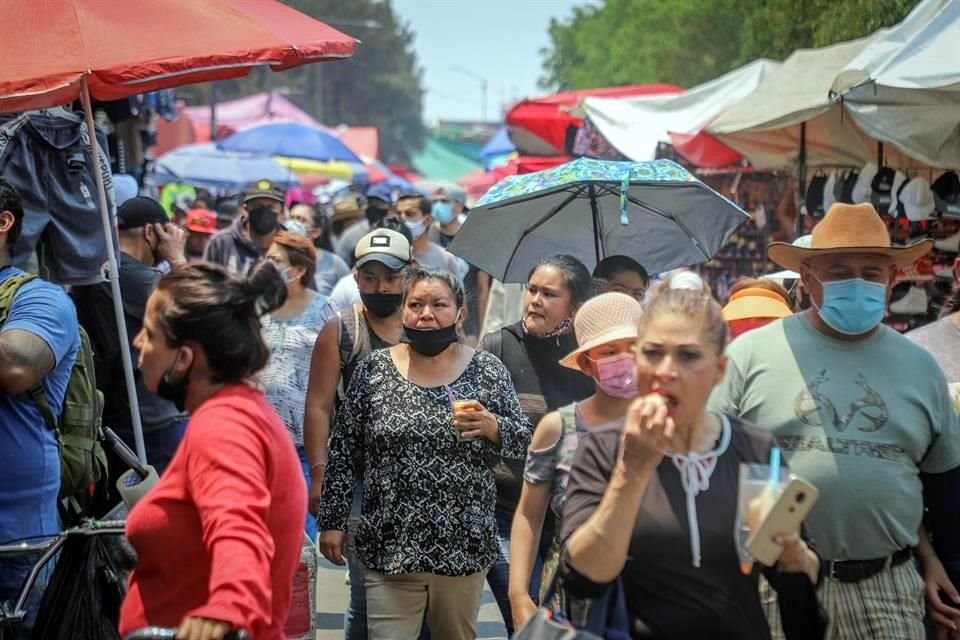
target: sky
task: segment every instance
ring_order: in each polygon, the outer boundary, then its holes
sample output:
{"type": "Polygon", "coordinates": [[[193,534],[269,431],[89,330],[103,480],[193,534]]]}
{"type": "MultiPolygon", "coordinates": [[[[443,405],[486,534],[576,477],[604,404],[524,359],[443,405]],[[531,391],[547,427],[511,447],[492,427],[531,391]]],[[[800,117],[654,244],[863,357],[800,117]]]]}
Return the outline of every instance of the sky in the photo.
{"type": "Polygon", "coordinates": [[[487,80],[487,119],[494,121],[502,120],[503,105],[523,98],[550,93],[538,88],[537,81],[542,75],[542,57],[539,51],[549,44],[547,29],[551,18],[566,19],[571,15],[573,7],[594,4],[597,0],[392,0],[393,11],[415,31],[413,47],[424,73],[424,120],[429,126],[440,120],[480,120],[482,97],[482,81],[454,68],[458,66],[487,80]]]}

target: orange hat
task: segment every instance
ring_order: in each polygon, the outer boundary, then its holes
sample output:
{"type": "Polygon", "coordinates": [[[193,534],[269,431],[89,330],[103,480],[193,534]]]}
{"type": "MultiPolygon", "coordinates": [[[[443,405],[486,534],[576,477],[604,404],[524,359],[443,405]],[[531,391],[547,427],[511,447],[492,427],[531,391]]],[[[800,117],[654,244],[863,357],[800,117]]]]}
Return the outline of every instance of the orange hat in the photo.
{"type": "Polygon", "coordinates": [[[207,209],[200,208],[196,208],[191,210],[187,213],[185,226],[188,231],[199,233],[212,234],[218,232],[217,223],[217,214],[207,209]]]}
{"type": "Polygon", "coordinates": [[[722,311],[723,317],[726,322],[751,318],[781,318],[793,315],[792,311],[783,298],[775,292],[761,288],[746,288],[735,293],[722,311]]]}

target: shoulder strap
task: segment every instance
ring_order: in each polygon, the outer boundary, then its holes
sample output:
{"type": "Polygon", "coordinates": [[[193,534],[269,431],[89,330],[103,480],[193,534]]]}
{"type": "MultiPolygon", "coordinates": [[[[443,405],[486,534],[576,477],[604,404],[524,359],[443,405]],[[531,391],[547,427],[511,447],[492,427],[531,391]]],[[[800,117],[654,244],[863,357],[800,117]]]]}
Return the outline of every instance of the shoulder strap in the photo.
{"type": "Polygon", "coordinates": [[[353,316],[353,332],[351,337],[353,342],[350,354],[351,362],[360,354],[362,345],[361,344],[360,333],[361,329],[360,324],[361,304],[354,304],[352,308],[353,316]]]}
{"type": "Polygon", "coordinates": [[[561,421],[562,432],[564,436],[577,431],[576,403],[570,403],[559,408],[558,411],[561,421]]]}
{"type": "MultiPolygon", "coordinates": [[[[0,327],[6,321],[15,296],[21,286],[37,278],[34,274],[18,274],[7,278],[0,285],[0,327]]],[[[35,403],[47,427],[52,430],[56,430],[56,422],[51,408],[48,402],[41,381],[25,394],[35,403]]]]}
{"type": "Polygon", "coordinates": [[[20,287],[28,282],[37,278],[37,276],[32,274],[18,274],[6,278],[0,285],[0,326],[5,322],[15,296],[20,287]]]}

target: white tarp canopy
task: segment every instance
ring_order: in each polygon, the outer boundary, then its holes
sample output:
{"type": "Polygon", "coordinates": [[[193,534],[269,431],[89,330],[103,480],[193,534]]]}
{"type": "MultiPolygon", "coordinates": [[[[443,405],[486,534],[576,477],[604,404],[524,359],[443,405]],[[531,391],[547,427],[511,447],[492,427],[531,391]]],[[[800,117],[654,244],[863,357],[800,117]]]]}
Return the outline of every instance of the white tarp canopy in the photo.
{"type": "Polygon", "coordinates": [[[891,28],[877,32],[868,44],[844,66],[831,85],[832,94],[839,98],[859,127],[872,138],[891,144],[900,151],[931,166],[948,168],[960,166],[960,0],[924,0],[902,22],[891,28]]]}
{"type": "Polygon", "coordinates": [[[631,98],[586,98],[582,103],[582,109],[609,143],[630,160],[645,161],[654,160],[658,142],[670,142],[669,133],[697,134],[720,114],[756,89],[763,79],[780,66],[776,61],[760,59],[678,95],[631,98]]]}
{"type": "Polygon", "coordinates": [[[892,88],[911,89],[931,89],[960,91],[960,3],[955,0],[924,0],[901,23],[889,29],[879,31],[867,47],[854,58],[837,77],[833,86],[834,92],[841,94],[852,88],[868,83],[874,83],[892,88]]]}
{"type": "Polygon", "coordinates": [[[875,156],[875,150],[844,114],[841,107],[830,100],[830,89],[836,77],[870,42],[870,37],[820,48],[796,50],[775,72],[768,75],[752,93],[730,108],[707,127],[707,131],[743,155],[757,168],[782,169],[794,167],[799,161],[801,145],[801,125],[805,123],[806,161],[807,166],[860,166],[875,156]]]}

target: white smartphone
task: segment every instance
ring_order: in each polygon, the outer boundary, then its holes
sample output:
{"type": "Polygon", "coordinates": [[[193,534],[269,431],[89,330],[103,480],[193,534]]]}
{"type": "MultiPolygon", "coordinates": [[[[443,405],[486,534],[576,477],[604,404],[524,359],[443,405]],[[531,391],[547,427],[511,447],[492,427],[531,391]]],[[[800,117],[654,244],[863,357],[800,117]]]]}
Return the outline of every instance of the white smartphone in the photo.
{"type": "Polygon", "coordinates": [[[788,483],[757,529],[748,539],[746,545],[747,550],[754,559],[766,566],[774,566],[784,549],[772,539],[776,534],[799,532],[801,524],[816,502],[819,494],[818,489],[811,484],[792,475],[788,483]]]}

